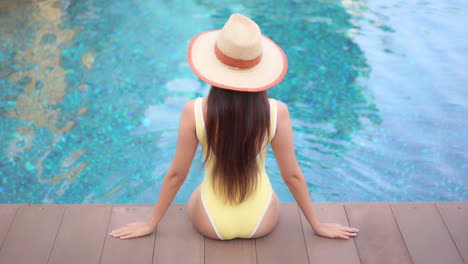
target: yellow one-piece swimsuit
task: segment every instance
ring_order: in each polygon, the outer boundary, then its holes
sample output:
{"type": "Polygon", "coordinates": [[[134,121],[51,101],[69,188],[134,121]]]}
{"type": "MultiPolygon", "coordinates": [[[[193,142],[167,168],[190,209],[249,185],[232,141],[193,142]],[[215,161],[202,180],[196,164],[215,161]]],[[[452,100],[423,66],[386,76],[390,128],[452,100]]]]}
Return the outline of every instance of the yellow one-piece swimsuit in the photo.
{"type": "MultiPolygon", "coordinates": [[[[207,162],[205,170],[205,175],[201,187],[201,199],[212,226],[219,239],[249,238],[253,236],[258,228],[271,202],[273,191],[271,184],[265,169],[265,161],[268,145],[274,137],[276,129],[277,113],[277,107],[275,99],[269,99],[270,107],[270,125],[269,129],[270,137],[270,141],[266,143],[266,136],[262,148],[257,157],[259,163],[258,184],[256,189],[249,198],[240,204],[234,205],[225,202],[223,198],[213,191],[212,184],[211,173],[213,166],[213,161],[207,162]]],[[[194,108],[197,137],[202,146],[204,154],[207,147],[205,128],[205,124],[202,107],[202,102],[203,98],[200,97],[195,100],[194,108]]]]}

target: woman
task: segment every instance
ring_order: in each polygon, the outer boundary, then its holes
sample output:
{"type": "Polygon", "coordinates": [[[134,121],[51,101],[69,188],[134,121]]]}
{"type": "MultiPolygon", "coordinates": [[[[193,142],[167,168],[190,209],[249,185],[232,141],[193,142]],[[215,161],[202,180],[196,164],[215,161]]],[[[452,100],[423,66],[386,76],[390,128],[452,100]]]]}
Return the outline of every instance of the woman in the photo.
{"type": "Polygon", "coordinates": [[[245,16],[233,14],[221,30],[210,31],[199,34],[191,41],[188,52],[188,58],[191,68],[198,77],[212,85],[208,98],[197,98],[186,103],[181,117],[176,154],[164,180],[159,198],[149,221],[132,223],[111,232],[110,235],[124,239],[132,238],[150,234],[154,231],[188,174],[198,143],[201,142],[205,160],[204,164],[206,171],[203,183],[192,193],[187,207],[190,218],[196,229],[205,236],[213,239],[256,238],[264,236],[272,231],[278,220],[279,203],[265,170],[265,160],[268,144],[271,143],[282,177],[308,221],[317,234],[326,237],[347,239],[356,235],[359,230],[337,224],[320,223],[315,214],[304,177],[297,162],[294,151],[290,116],[286,105],[280,102],[267,97],[266,90],[278,84],[285,76],[287,69],[287,59],[281,48],[268,38],[262,35],[257,24],[245,16]]]}

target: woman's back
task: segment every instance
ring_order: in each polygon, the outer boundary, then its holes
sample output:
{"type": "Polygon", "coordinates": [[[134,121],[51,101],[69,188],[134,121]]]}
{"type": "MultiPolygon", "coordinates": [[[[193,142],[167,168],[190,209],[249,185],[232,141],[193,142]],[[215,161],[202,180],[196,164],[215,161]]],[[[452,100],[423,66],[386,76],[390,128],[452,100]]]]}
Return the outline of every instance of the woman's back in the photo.
{"type": "MultiPolygon", "coordinates": [[[[275,134],[277,109],[275,100],[269,99],[270,118],[269,123],[270,124],[268,133],[264,133],[263,143],[255,158],[258,163],[258,170],[252,176],[257,177],[257,183],[255,187],[248,197],[243,201],[239,203],[234,203],[226,201],[224,193],[217,189],[217,185],[214,184],[212,175],[213,167],[216,157],[205,163],[206,169],[200,192],[203,205],[209,217],[214,230],[220,239],[230,239],[238,237],[247,238],[252,237],[256,232],[263,217],[271,202],[273,194],[272,188],[265,169],[265,160],[268,146],[275,134]],[[269,140],[266,138],[270,135],[269,140]]],[[[203,153],[207,153],[208,143],[207,145],[206,125],[205,121],[208,107],[203,107],[203,103],[209,101],[204,98],[197,98],[194,104],[194,112],[197,137],[203,148],[203,153]]],[[[224,132],[220,128],[219,133],[224,132]]]]}

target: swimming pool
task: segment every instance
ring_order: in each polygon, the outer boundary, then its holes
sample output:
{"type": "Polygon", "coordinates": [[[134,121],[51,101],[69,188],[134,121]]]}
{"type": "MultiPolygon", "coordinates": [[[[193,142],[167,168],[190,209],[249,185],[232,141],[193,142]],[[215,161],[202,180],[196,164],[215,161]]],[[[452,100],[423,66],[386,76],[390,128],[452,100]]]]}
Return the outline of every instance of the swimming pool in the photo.
{"type": "MultiPolygon", "coordinates": [[[[178,120],[183,102],[207,94],[208,87],[197,79],[186,62],[186,49],[189,40],[198,32],[221,27],[232,12],[238,12],[251,17],[260,25],[264,33],[282,46],[289,59],[289,73],[281,84],[269,90],[269,95],[288,104],[293,120],[296,152],[313,200],[322,202],[467,200],[467,152],[468,146],[467,95],[468,41],[464,33],[468,5],[460,1],[354,1],[350,0],[294,1],[184,1],[184,5],[169,1],[72,1],[68,0],[18,1],[0,0],[0,203],[155,203],[163,178],[175,151],[178,120]]],[[[173,202],[187,202],[191,191],[202,181],[201,158],[198,150],[188,178],[173,202]]],[[[282,203],[295,201],[281,180],[271,149],[267,161],[267,171],[282,203]]]]}

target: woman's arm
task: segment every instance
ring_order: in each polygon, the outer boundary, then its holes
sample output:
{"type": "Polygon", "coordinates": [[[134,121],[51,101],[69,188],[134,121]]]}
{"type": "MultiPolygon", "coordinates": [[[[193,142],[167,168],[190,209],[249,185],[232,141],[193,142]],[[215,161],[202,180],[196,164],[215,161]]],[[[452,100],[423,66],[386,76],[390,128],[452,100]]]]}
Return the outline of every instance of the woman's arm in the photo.
{"type": "Polygon", "coordinates": [[[154,207],[150,220],[145,222],[137,222],[128,224],[124,227],[112,231],[110,235],[124,239],[137,237],[153,233],[159,222],[167,210],[184,181],[188,173],[195,154],[198,143],[196,135],[194,115],[193,109],[194,103],[194,99],[185,104],[180,120],[177,146],[175,156],[166,174],[163,182],[158,200],[154,207]]]}
{"type": "Polygon", "coordinates": [[[324,236],[333,238],[337,237],[344,238],[348,238],[356,235],[357,229],[343,226],[336,224],[329,224],[321,223],[317,218],[310,198],[305,179],[299,166],[295,155],[293,141],[292,126],[290,116],[287,107],[284,103],[278,101],[278,118],[275,136],[272,142],[272,147],[283,179],[293,195],[304,215],[317,234],[324,236]]]}

